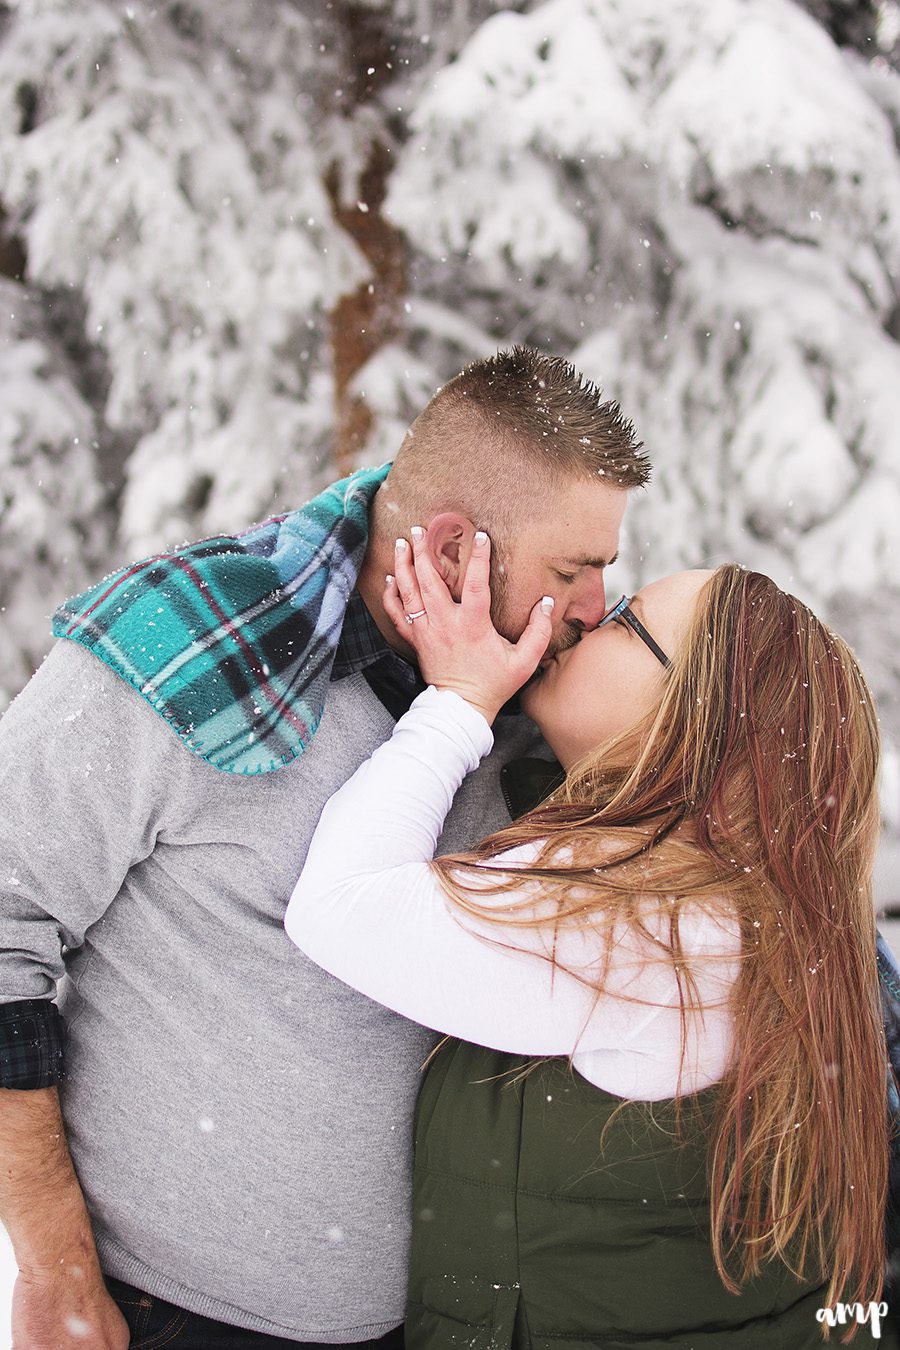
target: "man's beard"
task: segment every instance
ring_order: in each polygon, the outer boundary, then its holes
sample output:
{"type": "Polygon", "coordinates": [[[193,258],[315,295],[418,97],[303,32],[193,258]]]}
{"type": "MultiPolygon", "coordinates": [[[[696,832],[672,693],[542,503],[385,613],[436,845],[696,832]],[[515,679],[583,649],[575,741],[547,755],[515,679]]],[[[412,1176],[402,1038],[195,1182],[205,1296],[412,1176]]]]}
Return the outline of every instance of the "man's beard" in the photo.
{"type": "Polygon", "coordinates": [[[516,641],[509,633],[509,619],[507,607],[508,579],[506,565],[497,553],[492,552],[490,563],[491,619],[494,627],[507,641],[516,641]]]}
{"type": "MultiPolygon", "coordinates": [[[[510,615],[507,602],[508,592],[508,577],[505,566],[501,572],[502,563],[498,560],[492,559],[490,580],[491,590],[491,617],[494,627],[507,641],[515,643],[521,635],[522,630],[521,625],[517,628],[510,615]]],[[[582,630],[579,625],[567,624],[552,636],[545,653],[545,657],[552,657],[574,646],[580,639],[582,630]]]]}
{"type": "Polygon", "coordinates": [[[571,648],[581,640],[583,629],[567,623],[560,632],[551,639],[545,655],[549,657],[555,656],[571,648]]]}

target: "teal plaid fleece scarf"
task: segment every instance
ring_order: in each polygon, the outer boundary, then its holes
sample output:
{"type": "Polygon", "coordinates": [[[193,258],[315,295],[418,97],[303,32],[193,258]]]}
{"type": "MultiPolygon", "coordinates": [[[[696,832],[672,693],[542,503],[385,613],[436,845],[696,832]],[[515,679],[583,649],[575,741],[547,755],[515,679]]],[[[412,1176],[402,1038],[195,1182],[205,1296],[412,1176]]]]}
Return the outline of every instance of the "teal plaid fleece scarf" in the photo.
{"type": "Polygon", "coordinates": [[[218,536],[127,566],[60,606],[53,618],[53,634],[82,644],[133,685],[182,738],[188,749],[220,770],[246,774],[275,771],[303,752],[319,725],[349,595],[355,585],[367,543],[369,507],[390,466],[361,471],[334,484],[297,511],[252,526],[236,536],[218,536]]]}

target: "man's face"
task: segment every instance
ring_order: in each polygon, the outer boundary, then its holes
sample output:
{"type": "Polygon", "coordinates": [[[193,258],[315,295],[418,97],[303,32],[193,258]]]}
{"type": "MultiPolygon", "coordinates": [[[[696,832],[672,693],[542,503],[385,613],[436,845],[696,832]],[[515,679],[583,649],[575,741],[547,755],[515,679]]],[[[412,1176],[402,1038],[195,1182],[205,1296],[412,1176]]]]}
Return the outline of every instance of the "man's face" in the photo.
{"type": "Polygon", "coordinates": [[[628,493],[619,487],[573,479],[547,500],[546,512],[515,527],[493,569],[494,575],[492,615],[496,627],[508,640],[515,641],[525,628],[533,605],[545,594],[554,598],[553,628],[548,657],[575,644],[582,631],[594,628],[606,610],[603,569],[617,557],[620,528],[628,493]]]}

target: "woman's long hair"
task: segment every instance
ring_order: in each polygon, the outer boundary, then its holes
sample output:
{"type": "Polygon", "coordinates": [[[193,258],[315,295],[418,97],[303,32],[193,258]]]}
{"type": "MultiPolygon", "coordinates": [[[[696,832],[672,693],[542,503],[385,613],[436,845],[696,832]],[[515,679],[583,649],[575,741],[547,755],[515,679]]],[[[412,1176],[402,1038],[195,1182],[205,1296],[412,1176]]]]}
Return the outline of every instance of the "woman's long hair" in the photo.
{"type": "Polygon", "coordinates": [[[888,1174],[887,1063],[878,996],[871,873],[879,820],[876,780],[880,741],[871,696],[850,649],[803,605],[764,576],[728,564],[707,582],[655,715],[576,765],[548,801],[470,852],[434,863],[447,894],[462,910],[497,923],[635,924],[674,964],[682,995],[682,1062],[692,981],[678,937],[679,912],[688,900],[736,915],[742,935],[740,971],[732,992],[734,1057],[718,1094],[709,1147],[712,1246],[719,1275],[732,1292],[776,1258],[801,1277],[828,1280],[827,1302],[879,1299],[884,1276],[884,1221],[888,1174]],[[554,919],[524,914],[534,900],[512,898],[504,912],[483,903],[487,860],[514,846],[543,840],[533,866],[497,870],[495,892],[513,892],[533,878],[550,903],[554,919]],[[665,915],[667,941],[660,944],[646,924],[648,902],[665,915]]]}

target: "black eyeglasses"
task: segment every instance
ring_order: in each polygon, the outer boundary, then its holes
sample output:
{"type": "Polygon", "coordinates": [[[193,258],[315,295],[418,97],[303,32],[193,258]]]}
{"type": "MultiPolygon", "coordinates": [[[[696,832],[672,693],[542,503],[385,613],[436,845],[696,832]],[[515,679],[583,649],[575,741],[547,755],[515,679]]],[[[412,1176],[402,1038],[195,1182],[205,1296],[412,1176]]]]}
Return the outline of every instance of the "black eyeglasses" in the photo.
{"type": "Polygon", "coordinates": [[[635,614],[630,605],[630,598],[623,595],[600,620],[597,627],[601,627],[613,621],[620,620],[628,624],[666,668],[670,667],[672,663],[670,659],[656,642],[635,614]]]}

